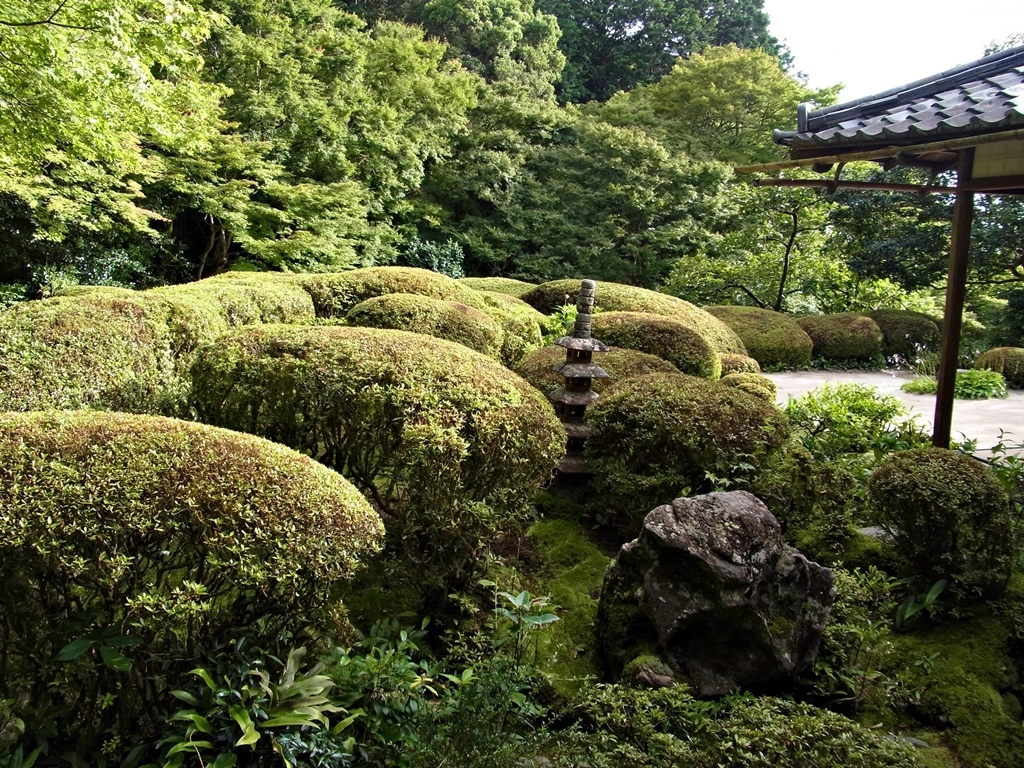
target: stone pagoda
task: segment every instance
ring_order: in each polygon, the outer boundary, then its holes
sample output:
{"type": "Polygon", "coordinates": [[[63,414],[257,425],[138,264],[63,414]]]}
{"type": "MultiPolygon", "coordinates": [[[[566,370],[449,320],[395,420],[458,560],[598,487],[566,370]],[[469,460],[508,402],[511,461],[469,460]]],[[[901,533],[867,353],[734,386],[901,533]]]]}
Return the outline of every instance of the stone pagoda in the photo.
{"type": "Polygon", "coordinates": [[[592,362],[593,352],[608,352],[608,347],[600,341],[592,338],[592,318],[597,284],[592,280],[584,280],[581,284],[577,305],[577,314],[572,335],[560,338],[556,344],[567,349],[565,361],[554,368],[565,380],[564,386],[551,391],[548,396],[567,433],[567,452],[556,468],[557,477],[585,479],[591,475],[584,462],[583,452],[586,441],[591,434],[591,429],[583,423],[586,408],[600,396],[591,389],[594,378],[609,378],[608,374],[599,366],[592,362]]]}

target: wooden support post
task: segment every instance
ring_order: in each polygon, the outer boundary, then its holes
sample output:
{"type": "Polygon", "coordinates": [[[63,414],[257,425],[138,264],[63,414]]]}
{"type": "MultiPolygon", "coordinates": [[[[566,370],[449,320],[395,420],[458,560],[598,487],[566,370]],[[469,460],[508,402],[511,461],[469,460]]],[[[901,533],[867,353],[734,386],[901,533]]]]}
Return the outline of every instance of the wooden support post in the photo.
{"type": "Polygon", "coordinates": [[[965,296],[967,271],[972,223],[974,194],[963,186],[969,182],[973,152],[969,149],[960,151],[958,169],[957,190],[954,209],[940,358],[932,440],[932,446],[948,448],[950,443],[955,384],[965,296]]]}

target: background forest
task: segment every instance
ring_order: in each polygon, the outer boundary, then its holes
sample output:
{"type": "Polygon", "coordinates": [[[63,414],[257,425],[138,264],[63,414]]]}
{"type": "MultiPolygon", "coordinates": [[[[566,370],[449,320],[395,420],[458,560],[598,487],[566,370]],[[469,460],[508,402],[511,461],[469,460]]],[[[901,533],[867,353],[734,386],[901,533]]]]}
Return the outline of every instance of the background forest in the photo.
{"type": "MultiPolygon", "coordinates": [[[[838,88],[813,93],[786,67],[787,52],[770,34],[761,3],[678,0],[595,4],[545,0],[451,0],[332,3],[325,0],[210,0],[189,4],[172,0],[54,0],[48,5],[15,0],[0,18],[0,97],[6,112],[0,131],[0,279],[7,300],[47,293],[62,281],[140,287],[193,280],[232,268],[321,271],[385,264],[428,266],[452,275],[507,276],[534,282],[579,275],[665,290],[698,303],[741,303],[785,311],[835,312],[889,306],[937,310],[929,288],[942,285],[950,203],[945,197],[758,189],[734,179],[729,166],[778,158],[770,129],[792,127],[799,101],[829,104],[838,88]]],[[[987,197],[979,201],[972,278],[976,295],[1000,299],[975,305],[990,324],[999,322],[1004,299],[1020,304],[1021,246],[1007,231],[1021,214],[1019,201],[987,197]]]]}

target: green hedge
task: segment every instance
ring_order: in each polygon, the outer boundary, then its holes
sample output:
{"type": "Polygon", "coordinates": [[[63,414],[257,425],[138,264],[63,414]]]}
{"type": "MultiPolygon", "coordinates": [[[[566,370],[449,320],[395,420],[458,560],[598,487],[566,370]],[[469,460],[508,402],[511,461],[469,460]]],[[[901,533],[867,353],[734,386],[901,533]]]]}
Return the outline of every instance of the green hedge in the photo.
{"type": "Polygon", "coordinates": [[[974,368],[992,370],[1002,374],[1009,388],[1024,388],[1024,348],[1012,347],[999,347],[987,351],[978,357],[974,364],[974,368]]]}
{"type": "Polygon", "coordinates": [[[192,297],[201,300],[213,302],[218,305],[227,324],[233,327],[244,325],[266,323],[312,323],[316,317],[312,300],[307,292],[299,285],[297,275],[278,273],[227,272],[221,275],[196,282],[173,286],[159,290],[167,295],[192,297]]]}
{"type": "Polygon", "coordinates": [[[906,310],[882,309],[867,313],[878,325],[883,335],[883,343],[882,354],[888,358],[898,357],[903,361],[912,362],[923,351],[938,351],[941,343],[941,333],[938,325],[933,319],[922,313],[906,310]]]}
{"type": "Polygon", "coordinates": [[[540,347],[543,343],[542,332],[547,329],[550,319],[520,299],[506,294],[488,291],[478,291],[485,304],[483,311],[487,312],[501,327],[504,334],[501,357],[506,366],[513,367],[530,352],[540,347]]]}
{"type": "Polygon", "coordinates": [[[841,313],[830,315],[808,316],[798,318],[797,322],[810,337],[813,343],[813,357],[820,360],[841,362],[846,361],[870,362],[880,358],[882,352],[883,334],[876,322],[869,317],[855,313],[841,313]]]}
{"type": "Polygon", "coordinates": [[[713,306],[705,309],[730,327],[741,338],[749,356],[755,358],[762,368],[802,369],[810,366],[813,344],[811,338],[793,318],[780,313],[755,307],[737,306],[713,306]]]}
{"type": "Polygon", "coordinates": [[[565,434],[548,401],[525,381],[496,362],[455,343],[408,332],[348,327],[260,326],[233,332],[201,352],[194,369],[193,402],[200,420],[258,434],[317,457],[355,482],[383,513],[391,540],[420,562],[431,563],[443,571],[458,572],[470,563],[481,540],[517,516],[564,452],[565,434]]]}
{"type": "MultiPolygon", "coordinates": [[[[609,282],[598,282],[596,293],[596,307],[602,311],[622,311],[650,313],[674,318],[701,334],[715,352],[746,354],[742,341],[727,325],[687,301],[651,290],[609,282]]],[[[523,300],[547,315],[567,304],[575,304],[580,285],[580,280],[567,279],[548,282],[536,287],[522,296],[523,300]]]]}
{"type": "Polygon", "coordinates": [[[648,313],[632,312],[604,312],[593,317],[593,336],[608,344],[655,355],[671,363],[682,373],[716,381],[721,375],[721,363],[718,355],[699,332],[672,318],[648,313]]]}
{"type": "Polygon", "coordinates": [[[734,387],[774,404],[778,393],[777,385],[770,379],[758,373],[750,373],[744,372],[728,374],[720,379],[720,383],[724,385],[734,387]]]}
{"type": "Polygon", "coordinates": [[[476,291],[447,276],[424,269],[408,267],[372,267],[342,272],[301,275],[296,277],[296,281],[312,298],[317,318],[341,318],[355,305],[367,299],[393,293],[416,294],[446,301],[454,301],[482,310],[486,304],[476,291]]]}
{"type": "Polygon", "coordinates": [[[994,474],[979,461],[958,452],[935,448],[921,448],[891,454],[872,475],[869,485],[869,495],[881,525],[888,531],[897,550],[907,562],[911,575],[919,579],[918,588],[926,589],[941,578],[951,580],[950,592],[962,600],[977,600],[991,597],[1003,592],[1016,564],[1018,529],[1007,494],[994,474]]]}
{"type": "Polygon", "coordinates": [[[491,357],[497,357],[502,348],[503,334],[501,327],[485,312],[456,302],[439,300],[419,295],[395,293],[371,298],[359,303],[348,312],[345,318],[349,325],[384,329],[401,330],[428,335],[457,343],[491,357]]]}
{"type": "Polygon", "coordinates": [[[509,278],[497,277],[467,277],[458,279],[459,283],[474,290],[493,292],[520,298],[526,293],[535,288],[535,284],[509,278]]]}
{"type": "Polygon", "coordinates": [[[722,354],[719,356],[722,369],[722,377],[734,373],[761,373],[762,369],[756,359],[745,355],[731,354],[722,354]]]}
{"type": "MultiPolygon", "coordinates": [[[[679,373],[675,366],[659,357],[630,349],[611,347],[608,352],[594,354],[593,361],[609,374],[608,379],[593,379],[592,389],[599,393],[609,392],[616,386],[631,379],[655,373],[679,373]]],[[[515,368],[516,372],[536,388],[545,393],[564,385],[565,379],[553,369],[566,361],[566,349],[559,346],[550,346],[530,352],[515,368]]]]}
{"type": "Polygon", "coordinates": [[[383,527],[372,507],[344,478],[294,451],[249,435],[166,418],[90,411],[0,414],[0,597],[5,627],[0,636],[0,699],[6,699],[31,732],[57,726],[49,749],[75,748],[87,755],[112,737],[128,736],[141,745],[160,724],[156,715],[169,703],[169,688],[198,663],[213,656],[229,642],[246,635],[272,649],[282,642],[300,645],[343,629],[343,613],[327,599],[333,582],[350,576],[359,560],[378,547],[383,527]]]}
{"type": "Polygon", "coordinates": [[[157,311],[132,297],[101,293],[88,294],[19,303],[0,314],[0,411],[22,411],[58,408],[74,409],[87,407],[134,412],[159,412],[168,407],[166,388],[174,381],[173,344],[163,311],[157,311]]]}
{"type": "Polygon", "coordinates": [[[588,455],[595,475],[597,515],[635,535],[633,528],[650,509],[684,495],[713,490],[714,478],[728,478],[735,488],[756,475],[758,465],[784,444],[790,432],[787,420],[774,405],[736,388],[681,374],[652,374],[623,383],[588,410],[588,421],[599,433],[587,442],[588,455]]]}

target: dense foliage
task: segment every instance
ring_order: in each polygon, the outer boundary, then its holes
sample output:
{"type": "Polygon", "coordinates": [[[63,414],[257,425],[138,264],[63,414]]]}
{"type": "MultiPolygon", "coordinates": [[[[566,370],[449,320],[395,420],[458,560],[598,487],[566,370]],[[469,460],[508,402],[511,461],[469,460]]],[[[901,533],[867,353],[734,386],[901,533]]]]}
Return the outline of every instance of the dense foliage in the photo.
{"type": "Polygon", "coordinates": [[[605,343],[654,355],[668,361],[684,374],[714,380],[721,376],[721,363],[717,354],[701,334],[678,320],[650,313],[634,312],[605,312],[595,316],[593,322],[593,334],[605,343]]]}
{"type": "Polygon", "coordinates": [[[872,475],[869,491],[876,512],[906,562],[910,574],[927,586],[941,579],[950,579],[950,590],[962,601],[972,601],[998,594],[1004,590],[1016,564],[1019,521],[1014,519],[1006,492],[992,473],[980,462],[956,452],[935,448],[910,450],[892,455],[872,475]]]}
{"type": "Polygon", "coordinates": [[[243,633],[274,646],[282,640],[310,642],[343,629],[342,616],[328,598],[332,583],[351,575],[358,561],[378,548],[383,528],[375,511],[347,480],[290,449],[247,435],[171,419],[96,412],[48,412],[0,416],[0,589],[5,629],[0,640],[4,669],[0,692],[31,733],[53,724],[59,744],[88,753],[112,738],[153,736],[155,712],[167,704],[168,682],[243,633]]]}
{"type": "Polygon", "coordinates": [[[817,360],[842,363],[849,362],[868,363],[881,362],[883,335],[876,322],[869,317],[852,313],[842,313],[834,315],[806,316],[798,318],[797,322],[812,340],[813,346],[812,356],[817,360]]]}
{"type": "MultiPolygon", "coordinates": [[[[614,387],[638,377],[656,373],[679,373],[678,369],[662,357],[634,350],[611,346],[608,352],[594,354],[594,363],[599,366],[608,374],[608,378],[595,378],[592,382],[592,389],[599,393],[609,392],[614,387]]],[[[566,361],[566,349],[559,346],[549,346],[531,352],[515,368],[516,372],[545,394],[565,384],[565,378],[554,370],[566,361]]]]}
{"type": "Polygon", "coordinates": [[[549,403],[527,383],[498,364],[461,345],[414,333],[364,328],[265,326],[234,332],[202,351],[194,367],[193,404],[201,420],[258,434],[314,456],[351,480],[372,500],[384,518],[390,538],[400,550],[449,579],[469,567],[480,541],[523,512],[527,500],[564,452],[564,434],[549,403]]]}
{"type": "Polygon", "coordinates": [[[678,497],[713,489],[719,479],[738,485],[755,477],[760,463],[782,446],[789,434],[788,420],[769,402],[736,388],[681,374],[653,374],[626,381],[598,401],[589,411],[589,422],[599,434],[587,442],[587,452],[595,474],[597,515],[609,523],[635,534],[633,528],[652,508],[678,497]]]}
{"type": "MultiPolygon", "coordinates": [[[[683,300],[654,291],[627,285],[602,282],[598,286],[595,303],[596,308],[601,311],[616,311],[649,313],[673,318],[701,334],[714,350],[721,353],[746,353],[739,338],[728,326],[706,312],[683,300]]],[[[580,285],[578,280],[565,279],[547,282],[536,287],[522,296],[524,300],[542,312],[550,313],[565,305],[575,304],[580,285]]]]}
{"type": "Polygon", "coordinates": [[[809,366],[812,358],[813,341],[794,319],[773,311],[756,307],[734,306],[711,306],[705,310],[724,322],[740,336],[749,356],[755,359],[761,367],[769,369],[784,368],[800,369],[809,366]]]}
{"type": "Polygon", "coordinates": [[[986,351],[975,362],[975,368],[992,370],[1003,375],[1008,386],[1012,388],[1024,388],[1024,349],[1013,347],[1001,347],[986,351]]]}

